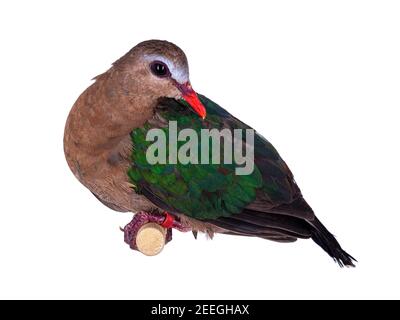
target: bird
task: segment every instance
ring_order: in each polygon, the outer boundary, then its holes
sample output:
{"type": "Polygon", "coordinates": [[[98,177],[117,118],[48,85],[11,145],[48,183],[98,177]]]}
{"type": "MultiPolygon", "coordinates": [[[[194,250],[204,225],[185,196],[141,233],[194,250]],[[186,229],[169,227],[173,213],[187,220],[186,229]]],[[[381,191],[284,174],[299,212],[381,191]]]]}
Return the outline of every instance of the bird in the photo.
{"type": "MultiPolygon", "coordinates": [[[[183,50],[173,43],[163,40],[148,40],[139,43],[112,64],[108,70],[94,78],[94,82],[78,97],[71,110],[66,121],[63,141],[65,157],[70,169],[78,180],[103,204],[116,211],[133,213],[132,221],[123,228],[124,239],[132,249],[137,250],[136,238],[138,230],[145,224],[151,222],[158,224],[167,230],[166,243],[172,240],[172,228],[183,232],[192,231],[196,239],[198,231],[212,237],[217,233],[231,235],[253,237],[286,243],[294,242],[298,239],[311,239],[341,266],[353,267],[356,260],[342,248],[336,239],[320,221],[304,198],[289,168],[272,144],[260,134],[205,96],[194,91],[189,78],[188,60],[183,50]],[[177,130],[189,129],[198,134],[202,130],[253,130],[253,171],[248,174],[237,174],[237,162],[173,163],[150,163],[146,156],[152,141],[147,136],[152,129],[159,129],[165,134],[169,142],[172,135],[168,130],[170,121],[175,121],[177,130]]],[[[242,147],[248,144],[243,137],[239,142],[242,147]]],[[[177,141],[178,146],[182,146],[185,141],[177,141]]],[[[220,151],[226,146],[220,144],[220,151]]]]}

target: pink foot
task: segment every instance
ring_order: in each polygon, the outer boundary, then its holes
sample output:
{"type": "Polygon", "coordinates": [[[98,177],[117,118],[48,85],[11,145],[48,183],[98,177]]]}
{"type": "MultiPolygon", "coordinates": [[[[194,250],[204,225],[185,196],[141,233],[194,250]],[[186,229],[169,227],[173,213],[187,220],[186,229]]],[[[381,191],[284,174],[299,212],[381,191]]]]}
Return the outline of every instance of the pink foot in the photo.
{"type": "Polygon", "coordinates": [[[156,212],[152,213],[142,211],[135,214],[132,220],[126,225],[122,231],[124,232],[124,241],[129,245],[132,250],[137,250],[136,241],[136,237],[137,233],[142,226],[146,224],[151,222],[156,223],[167,229],[166,240],[166,244],[172,240],[172,227],[182,232],[186,232],[191,230],[191,228],[183,225],[173,216],[166,212],[160,214],[156,212]]]}

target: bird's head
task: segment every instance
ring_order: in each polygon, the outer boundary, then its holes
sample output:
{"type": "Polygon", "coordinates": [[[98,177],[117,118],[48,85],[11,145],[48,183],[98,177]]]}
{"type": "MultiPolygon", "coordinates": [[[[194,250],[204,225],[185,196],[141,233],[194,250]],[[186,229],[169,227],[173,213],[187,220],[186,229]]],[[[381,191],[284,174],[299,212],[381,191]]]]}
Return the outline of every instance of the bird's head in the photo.
{"type": "Polygon", "coordinates": [[[130,85],[134,86],[132,92],[139,92],[157,98],[161,98],[165,97],[177,99],[184,99],[199,116],[204,119],[206,115],[206,110],[190,84],[188,62],[185,53],[178,47],[172,43],[166,41],[156,40],[150,40],[138,44],[126,55],[116,62],[113,66],[121,68],[131,76],[128,79],[128,91],[130,85]]]}

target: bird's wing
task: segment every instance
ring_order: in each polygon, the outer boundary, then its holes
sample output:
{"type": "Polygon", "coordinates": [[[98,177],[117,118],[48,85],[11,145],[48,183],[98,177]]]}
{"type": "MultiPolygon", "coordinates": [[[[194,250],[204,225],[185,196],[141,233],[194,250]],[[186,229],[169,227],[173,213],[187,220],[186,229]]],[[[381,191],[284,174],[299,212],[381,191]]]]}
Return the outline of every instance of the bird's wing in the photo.
{"type": "MultiPolygon", "coordinates": [[[[204,96],[198,95],[207,110],[207,119],[202,120],[183,102],[167,99],[161,103],[155,117],[141,128],[134,129],[131,134],[133,144],[132,165],[128,174],[137,191],[145,196],[157,206],[172,213],[182,213],[193,218],[210,222],[238,234],[244,234],[289,241],[293,238],[310,236],[309,226],[305,220],[312,220],[314,216],[313,211],[304,200],[291,172],[274,147],[263,137],[256,133],[254,137],[254,171],[248,175],[237,175],[235,169],[241,166],[234,161],[230,164],[196,164],[168,163],[170,152],[168,146],[166,152],[167,164],[150,164],[146,156],[146,152],[153,141],[146,141],[146,135],[150,129],[159,128],[165,133],[166,141],[169,141],[168,121],[176,121],[178,130],[189,128],[195,130],[201,138],[200,129],[229,129],[232,133],[233,129],[252,129],[204,96]]],[[[187,141],[177,141],[178,150],[187,141]]],[[[247,144],[246,135],[242,133],[243,145],[247,144]]],[[[199,137],[198,151],[201,152],[201,142],[199,137]]],[[[220,147],[223,152],[224,145],[222,140],[220,147]]],[[[211,163],[211,153],[209,159],[211,163]]]]}

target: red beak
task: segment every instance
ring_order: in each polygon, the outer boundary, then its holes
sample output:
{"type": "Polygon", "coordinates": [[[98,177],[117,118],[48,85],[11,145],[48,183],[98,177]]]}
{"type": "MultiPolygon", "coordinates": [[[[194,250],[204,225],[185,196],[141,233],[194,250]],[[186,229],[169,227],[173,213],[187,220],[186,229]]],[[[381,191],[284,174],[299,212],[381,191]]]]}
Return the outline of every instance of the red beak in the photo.
{"type": "Polygon", "coordinates": [[[192,89],[191,84],[188,82],[184,84],[181,84],[177,83],[177,88],[181,91],[183,99],[187,102],[198,115],[203,119],[205,119],[206,115],[206,110],[204,106],[200,100],[199,99],[196,92],[192,89]]]}

